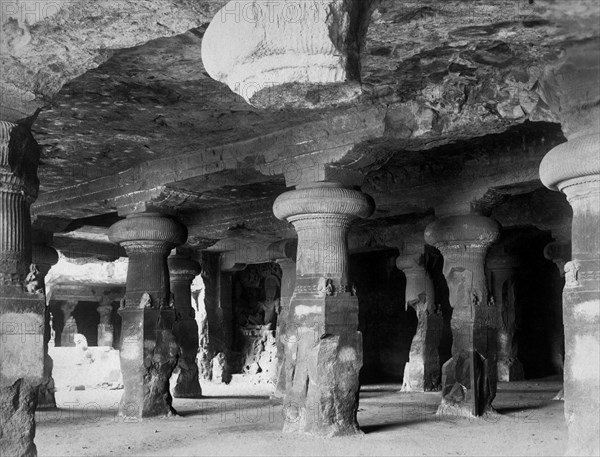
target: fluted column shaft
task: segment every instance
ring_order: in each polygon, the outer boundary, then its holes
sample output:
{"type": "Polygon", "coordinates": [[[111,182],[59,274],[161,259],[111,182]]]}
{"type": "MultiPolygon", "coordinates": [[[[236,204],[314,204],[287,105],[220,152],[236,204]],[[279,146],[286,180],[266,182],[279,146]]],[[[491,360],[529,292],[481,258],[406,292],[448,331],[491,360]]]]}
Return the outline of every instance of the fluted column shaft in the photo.
{"type": "Polygon", "coordinates": [[[184,226],[174,220],[155,213],[132,214],[110,227],[109,234],[110,240],[123,246],[129,258],[124,307],[119,310],[122,319],[121,346],[120,355],[124,386],[124,391],[119,408],[119,414],[129,418],[138,418],[173,414],[172,399],[169,390],[169,379],[176,365],[179,354],[179,348],[173,334],[175,311],[170,305],[170,289],[167,256],[173,247],[185,243],[187,232],[184,226]]]}
{"type": "Polygon", "coordinates": [[[496,372],[497,355],[496,350],[496,308],[490,305],[484,267],[488,248],[499,236],[500,227],[497,222],[485,217],[472,215],[470,216],[453,216],[441,219],[429,225],[425,232],[425,241],[439,249],[444,258],[443,272],[448,284],[450,305],[453,309],[451,324],[453,338],[452,357],[442,368],[442,403],[437,413],[445,415],[447,408],[456,409],[457,414],[465,416],[481,416],[491,411],[491,403],[495,396],[497,383],[496,372]]]}
{"type": "Polygon", "coordinates": [[[598,455],[600,451],[600,439],[598,435],[600,424],[598,413],[600,409],[600,207],[600,164],[597,157],[600,146],[600,133],[595,132],[569,138],[568,142],[558,146],[547,154],[540,167],[540,175],[543,183],[549,188],[563,192],[573,209],[572,234],[572,260],[564,264],[565,286],[563,293],[563,313],[565,337],[564,389],[565,413],[569,436],[567,455],[598,455]]]}
{"type": "Polygon", "coordinates": [[[416,332],[412,341],[409,356],[409,360],[405,366],[402,391],[428,391],[437,390],[441,374],[438,349],[442,334],[443,318],[435,303],[433,282],[425,267],[425,259],[423,254],[410,254],[397,257],[396,265],[405,275],[406,279],[405,300],[405,307],[411,306],[415,311],[418,321],[416,332]]]}
{"type": "Polygon", "coordinates": [[[192,306],[191,295],[191,283],[200,272],[200,267],[196,262],[177,255],[173,255],[168,258],[171,290],[173,294],[177,320],[174,326],[173,330],[181,351],[181,355],[178,362],[179,373],[173,395],[177,398],[199,398],[203,395],[198,377],[199,371],[196,359],[199,347],[199,340],[198,325],[195,319],[195,312],[192,306]]]}
{"type": "Polygon", "coordinates": [[[346,238],[351,222],[356,218],[369,216],[373,210],[373,201],[361,192],[333,183],[313,183],[282,194],[274,203],[275,217],[291,222],[298,233],[298,244],[295,287],[286,324],[285,387],[285,404],[295,406],[285,411],[295,411],[294,417],[286,417],[284,431],[330,436],[351,434],[359,432],[356,416],[358,405],[358,373],[362,365],[362,339],[358,327],[358,302],[348,278],[348,255],[346,238]]]}
{"type": "Polygon", "coordinates": [[[44,382],[44,357],[45,333],[44,319],[46,310],[45,293],[41,276],[36,268],[30,268],[31,258],[31,224],[29,208],[37,196],[38,188],[37,170],[39,158],[39,148],[27,127],[0,121],[0,403],[0,422],[2,429],[0,436],[0,455],[36,456],[37,452],[33,439],[35,432],[34,414],[37,406],[39,385],[44,382]]]}

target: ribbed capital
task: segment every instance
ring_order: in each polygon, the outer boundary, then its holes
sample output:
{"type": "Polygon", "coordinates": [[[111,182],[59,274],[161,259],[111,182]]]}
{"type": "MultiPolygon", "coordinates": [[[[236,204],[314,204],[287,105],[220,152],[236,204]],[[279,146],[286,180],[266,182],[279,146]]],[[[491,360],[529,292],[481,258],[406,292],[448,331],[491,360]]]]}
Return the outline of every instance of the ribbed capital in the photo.
{"type": "Polygon", "coordinates": [[[346,216],[350,219],[359,218],[367,218],[373,213],[375,206],[372,198],[362,192],[332,184],[319,183],[312,186],[303,187],[283,193],[274,202],[274,213],[277,218],[291,222],[301,219],[307,216],[328,215],[346,216]]]}
{"type": "Polygon", "coordinates": [[[27,127],[3,121],[0,122],[0,191],[25,195],[29,204],[37,198],[39,186],[37,174],[40,153],[38,145],[27,127]]]}
{"type": "Polygon", "coordinates": [[[540,165],[540,179],[545,186],[552,190],[562,190],[567,182],[574,179],[590,177],[595,176],[595,180],[598,180],[600,175],[600,161],[599,157],[600,145],[600,133],[593,134],[574,138],[552,149],[543,159],[540,165]]]}
{"type": "Polygon", "coordinates": [[[187,238],[187,230],[185,226],[174,220],[155,213],[130,214],[126,219],[120,221],[111,226],[108,233],[109,238],[112,242],[120,244],[138,243],[143,247],[144,242],[149,242],[149,244],[158,243],[164,245],[165,248],[172,248],[179,245],[184,244],[187,238]]]}
{"type": "Polygon", "coordinates": [[[182,256],[177,255],[173,255],[168,257],[168,263],[169,273],[171,280],[178,278],[180,278],[183,280],[187,279],[191,282],[201,271],[200,265],[196,262],[192,260],[182,256]]]}
{"type": "Polygon", "coordinates": [[[487,247],[499,239],[501,227],[495,220],[483,216],[475,215],[466,215],[464,216],[452,216],[439,219],[426,227],[425,234],[425,241],[429,244],[439,248],[448,245],[473,245],[487,247]]]}

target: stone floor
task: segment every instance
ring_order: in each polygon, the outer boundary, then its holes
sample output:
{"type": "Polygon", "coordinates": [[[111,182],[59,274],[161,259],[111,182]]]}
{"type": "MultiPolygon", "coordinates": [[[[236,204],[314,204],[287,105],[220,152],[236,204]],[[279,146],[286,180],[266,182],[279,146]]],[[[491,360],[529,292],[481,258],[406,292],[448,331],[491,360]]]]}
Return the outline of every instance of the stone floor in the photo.
{"type": "Polygon", "coordinates": [[[435,416],[440,393],[415,394],[399,392],[401,384],[363,385],[358,419],[365,434],[357,437],[328,439],[282,435],[283,409],[280,401],[270,400],[265,386],[248,387],[235,378],[230,386],[203,385],[206,398],[198,400],[175,400],[174,406],[180,412],[180,417],[147,419],[139,423],[125,423],[114,414],[122,391],[94,390],[57,392],[57,400],[61,409],[53,411],[40,411],[37,415],[38,424],[36,440],[40,456],[146,456],[251,455],[536,455],[544,456],[563,455],[566,444],[566,428],[563,415],[563,402],[551,400],[561,387],[560,381],[554,378],[512,383],[501,383],[494,405],[501,415],[487,421],[435,416]]]}

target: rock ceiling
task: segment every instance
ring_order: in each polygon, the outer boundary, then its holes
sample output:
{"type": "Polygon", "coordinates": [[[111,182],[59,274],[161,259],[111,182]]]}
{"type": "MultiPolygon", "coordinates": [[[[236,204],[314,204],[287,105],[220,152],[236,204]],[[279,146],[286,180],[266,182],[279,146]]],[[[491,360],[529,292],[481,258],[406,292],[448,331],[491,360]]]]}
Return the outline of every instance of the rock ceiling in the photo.
{"type": "Polygon", "coordinates": [[[400,2],[393,0],[372,1],[372,13],[365,46],[361,53],[363,95],[353,103],[316,109],[257,110],[205,73],[200,54],[203,35],[211,19],[226,2],[222,0],[58,2],[25,22],[22,11],[3,12],[2,76],[3,117],[15,120],[41,110],[31,130],[43,149],[40,171],[41,193],[33,209],[39,227],[58,220],[56,226],[65,229],[69,221],[113,213],[133,195],[178,212],[190,227],[191,238],[206,246],[238,227],[283,235],[290,231],[269,214],[272,200],[285,189],[284,173],[291,163],[304,171],[306,158],[326,154],[331,162],[348,165],[367,174],[364,190],[373,194],[379,209],[374,218],[391,218],[480,202],[490,210],[496,200],[541,188],[536,172],[539,161],[548,149],[564,140],[539,86],[546,70],[560,62],[562,50],[574,42],[598,39],[600,14],[597,1],[509,0],[400,2]],[[439,190],[455,189],[453,202],[438,201],[439,190]],[[361,163],[365,154],[376,159],[361,163]]]}

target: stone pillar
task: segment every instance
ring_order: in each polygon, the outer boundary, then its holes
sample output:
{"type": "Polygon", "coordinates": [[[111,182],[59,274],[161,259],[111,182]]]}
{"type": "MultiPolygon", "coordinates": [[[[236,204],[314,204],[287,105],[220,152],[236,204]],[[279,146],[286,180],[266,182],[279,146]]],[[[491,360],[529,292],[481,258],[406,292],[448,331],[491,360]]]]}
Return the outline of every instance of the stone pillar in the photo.
{"type": "Polygon", "coordinates": [[[169,390],[169,379],[177,363],[179,351],[172,329],[175,319],[175,311],[170,303],[170,292],[167,256],[174,247],[186,242],[187,232],[185,227],[176,221],[156,213],[131,214],[109,228],[109,239],[123,246],[129,258],[124,305],[119,311],[122,319],[121,346],[120,356],[124,387],[124,391],[119,408],[119,414],[129,418],[138,418],[171,414],[175,412],[171,406],[172,400],[169,390]]]}
{"type": "Polygon", "coordinates": [[[524,380],[523,366],[518,359],[518,345],[516,335],[517,331],[515,285],[515,278],[518,266],[517,259],[502,252],[497,251],[490,254],[487,261],[487,266],[489,281],[489,290],[498,311],[497,349],[498,359],[497,366],[498,380],[506,382],[524,380]]]}
{"type": "Polygon", "coordinates": [[[464,417],[481,416],[492,411],[491,405],[496,393],[496,365],[497,361],[496,346],[497,341],[495,323],[497,316],[496,308],[490,305],[484,269],[488,247],[497,240],[500,232],[500,225],[493,220],[482,216],[469,215],[467,216],[452,216],[440,219],[429,225],[425,231],[425,241],[440,250],[444,258],[443,272],[448,284],[450,305],[453,309],[451,324],[453,338],[452,357],[442,366],[442,401],[437,414],[451,414],[464,417]]]}
{"type": "Polygon", "coordinates": [[[290,305],[294,290],[296,278],[296,261],[286,258],[277,260],[282,272],[280,295],[280,308],[278,312],[276,335],[277,343],[277,366],[276,373],[274,397],[279,398],[284,398],[286,389],[285,362],[286,343],[287,339],[286,329],[286,325],[289,319],[290,305]]]}
{"type": "MultiPolygon", "coordinates": [[[[53,365],[53,361],[48,352],[48,346],[52,335],[51,318],[49,308],[49,304],[47,301],[45,310],[44,341],[44,382],[40,385],[38,397],[38,406],[48,408],[56,408],[55,393],[55,385],[52,375],[53,365]]],[[[45,285],[44,280],[51,267],[57,263],[59,259],[57,251],[53,248],[42,244],[33,244],[32,249],[32,263],[36,265],[40,274],[40,280],[45,290],[45,285]]]]}
{"type": "Polygon", "coordinates": [[[404,272],[406,278],[405,307],[411,306],[415,310],[418,320],[417,329],[411,344],[409,359],[404,371],[402,391],[411,392],[438,391],[441,379],[440,361],[438,350],[442,334],[443,322],[443,317],[435,302],[433,281],[425,267],[425,258],[423,253],[418,254],[399,256],[396,261],[397,268],[404,272]]]}
{"type": "Polygon", "coordinates": [[[202,271],[202,277],[205,288],[204,300],[207,317],[206,321],[207,331],[205,347],[200,347],[198,362],[201,378],[221,383],[229,383],[231,379],[231,371],[229,362],[233,336],[232,321],[232,273],[221,271],[221,253],[203,251],[201,259],[202,271]]]}
{"type": "Polygon", "coordinates": [[[567,455],[596,455],[600,453],[599,423],[600,397],[600,186],[600,164],[598,158],[600,147],[600,133],[596,131],[569,137],[568,141],[550,151],[543,160],[540,169],[540,176],[545,186],[564,193],[573,209],[572,236],[572,260],[564,264],[565,284],[563,295],[563,313],[565,338],[564,388],[565,414],[569,436],[567,455]]]}
{"type": "Polygon", "coordinates": [[[358,327],[358,299],[348,277],[348,259],[347,236],[351,222],[357,218],[370,216],[375,208],[372,199],[359,191],[350,189],[336,183],[315,183],[302,185],[279,196],[274,203],[274,213],[277,218],[291,222],[298,233],[298,246],[295,289],[291,299],[286,334],[286,385],[285,406],[286,416],[284,431],[327,436],[346,435],[360,432],[356,418],[359,389],[359,371],[362,365],[362,339],[358,327]]]}
{"type": "Polygon", "coordinates": [[[0,427],[0,455],[35,456],[37,452],[34,442],[35,430],[34,415],[38,400],[38,388],[44,379],[44,319],[46,307],[44,286],[38,270],[30,267],[32,257],[30,206],[37,196],[38,188],[37,169],[39,158],[39,147],[25,126],[0,121],[0,427]]]}
{"type": "Polygon", "coordinates": [[[61,347],[75,347],[74,337],[78,332],[77,325],[75,319],[72,314],[78,303],[78,300],[67,300],[61,307],[63,312],[64,320],[64,325],[61,334],[61,347]]]}
{"type": "Polygon", "coordinates": [[[100,321],[98,325],[98,346],[105,347],[113,347],[114,333],[114,328],[112,322],[112,313],[113,309],[112,305],[113,299],[107,296],[103,296],[97,309],[97,311],[100,317],[100,321]]]}
{"type": "Polygon", "coordinates": [[[178,363],[179,373],[173,394],[177,398],[201,398],[202,392],[198,379],[199,372],[196,360],[199,348],[199,338],[198,325],[195,319],[195,312],[192,306],[191,297],[191,283],[200,272],[199,263],[178,255],[171,255],[168,259],[171,291],[173,295],[177,318],[173,331],[181,352],[178,363]]]}

